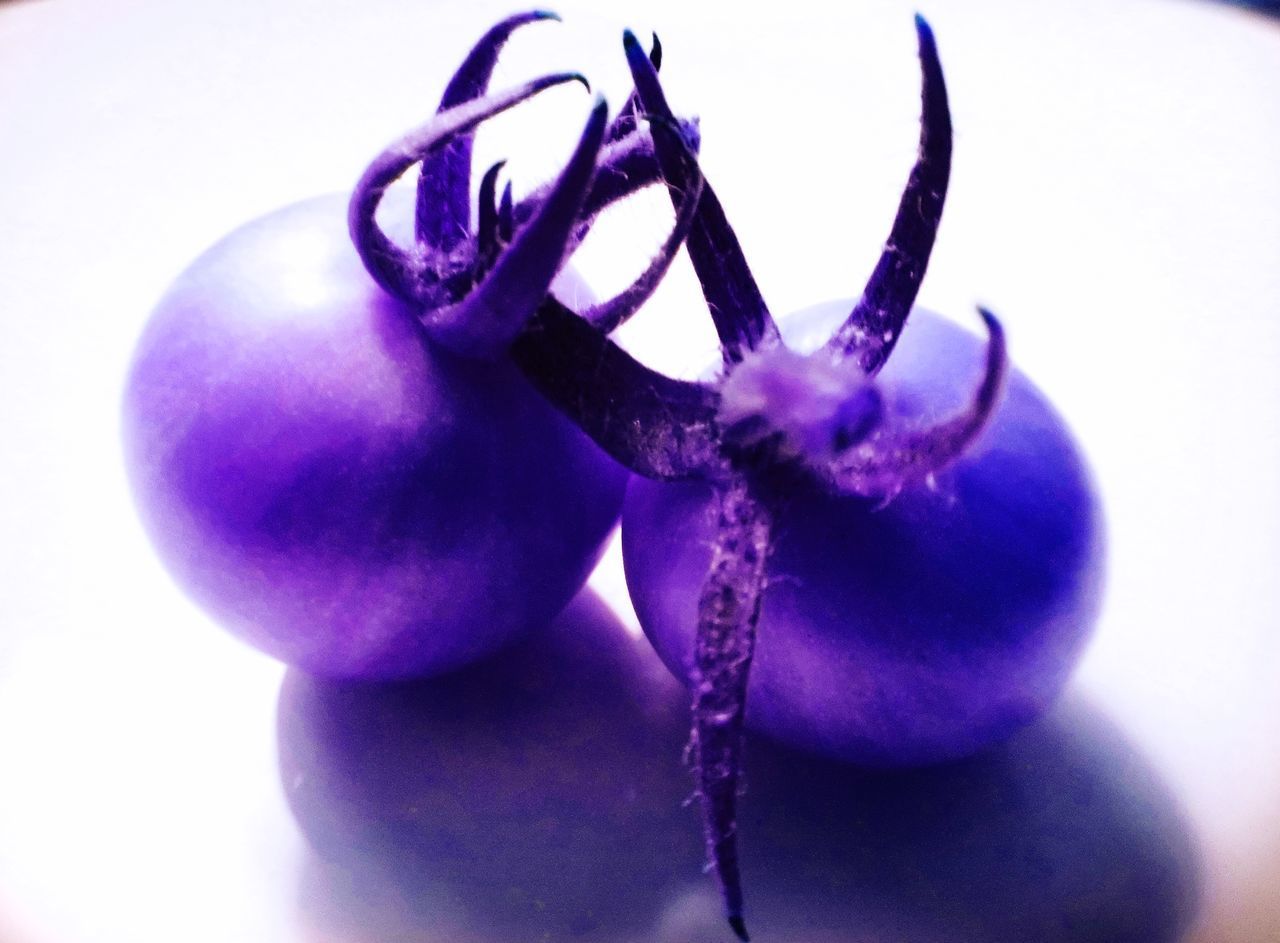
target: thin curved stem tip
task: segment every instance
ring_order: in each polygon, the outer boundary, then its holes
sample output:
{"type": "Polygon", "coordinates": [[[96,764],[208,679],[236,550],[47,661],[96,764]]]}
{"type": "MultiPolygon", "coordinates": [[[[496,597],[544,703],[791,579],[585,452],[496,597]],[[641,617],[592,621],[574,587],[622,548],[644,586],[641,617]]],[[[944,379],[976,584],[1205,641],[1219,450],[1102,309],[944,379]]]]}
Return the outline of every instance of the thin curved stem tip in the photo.
{"type": "Polygon", "coordinates": [[[703,187],[703,179],[694,154],[686,149],[684,159],[687,167],[685,178],[688,182],[680,196],[674,225],[660,249],[640,276],[625,290],[607,301],[596,305],[580,313],[584,318],[603,333],[609,334],[631,317],[655,291],[686,240],[695,220],[699,201],[703,187]]]}
{"type": "Polygon", "coordinates": [[[952,129],[947,93],[932,30],[922,16],[915,16],[922,72],[922,118],[918,159],[910,175],[885,248],[857,304],[826,346],[839,358],[853,357],[869,376],[879,371],[897,342],[924,277],[941,217],[950,175],[952,148],[952,129]]]}
{"type": "MultiPolygon", "coordinates": [[[[611,125],[606,138],[608,142],[612,143],[617,141],[636,130],[642,109],[637,91],[633,89],[611,125]]],[[[658,35],[654,32],[648,58],[655,72],[660,70],[662,59],[662,47],[658,35]]]]}
{"type": "Polygon", "coordinates": [[[431,338],[459,354],[475,358],[492,358],[505,351],[548,293],[551,283],[559,273],[595,169],[595,165],[607,125],[607,104],[598,96],[577,146],[551,190],[528,223],[517,231],[512,240],[498,255],[490,271],[455,305],[422,311],[421,318],[431,338]]]}
{"type": "MultiPolygon", "coordinates": [[[[470,236],[470,192],[473,136],[468,133],[460,135],[447,146],[425,157],[418,179],[415,230],[418,240],[435,250],[448,251],[470,236]]],[[[511,35],[521,26],[542,21],[559,21],[559,15],[548,11],[536,10],[512,15],[490,28],[472,49],[451,78],[436,110],[442,112],[483,96],[486,92],[500,52],[511,35]]]]}
{"type": "Polygon", "coordinates": [[[896,430],[891,427],[880,429],[861,445],[852,449],[831,467],[831,481],[843,492],[881,500],[890,500],[911,482],[922,480],[952,463],[968,450],[992,418],[998,405],[1008,367],[1006,337],[1000,322],[989,310],[978,308],[988,334],[984,371],[968,405],[950,417],[924,429],[896,430]]]}
{"type": "Polygon", "coordinates": [[[494,163],[482,177],[479,189],[477,203],[476,248],[478,268],[486,272],[496,259],[503,241],[500,211],[497,194],[497,178],[505,164],[505,159],[494,163]]]}

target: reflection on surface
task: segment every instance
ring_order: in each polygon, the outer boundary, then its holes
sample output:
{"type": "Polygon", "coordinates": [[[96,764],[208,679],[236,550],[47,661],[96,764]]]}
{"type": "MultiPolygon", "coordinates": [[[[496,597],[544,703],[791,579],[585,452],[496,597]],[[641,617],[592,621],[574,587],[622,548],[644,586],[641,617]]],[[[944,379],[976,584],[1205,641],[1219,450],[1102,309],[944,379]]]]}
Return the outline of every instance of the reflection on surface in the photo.
{"type": "Polygon", "coordinates": [[[867,774],[764,743],[754,744],[742,831],[758,925],[763,929],[771,912],[791,914],[792,939],[804,939],[805,921],[865,928],[848,940],[902,940],[1172,943],[1181,937],[1194,914],[1200,885],[1198,859],[1185,822],[1162,782],[1110,724],[1078,703],[1066,703],[995,751],[943,767],[886,774],[867,774]]]}
{"type": "Polygon", "coordinates": [[[411,939],[469,940],[611,939],[621,932],[641,934],[650,924],[655,907],[685,884],[700,884],[701,844],[694,812],[682,806],[692,787],[678,760],[687,735],[686,698],[641,640],[629,637],[595,595],[581,596],[549,631],[480,665],[429,682],[380,687],[320,682],[299,674],[287,675],[279,705],[282,773],[290,805],[313,845],[336,866],[330,874],[342,886],[339,900],[306,902],[332,918],[366,928],[368,943],[398,938],[380,921],[399,908],[397,918],[435,931],[411,939]],[[373,913],[359,913],[359,900],[378,900],[373,913]]]}
{"type": "MultiPolygon", "coordinates": [[[[641,641],[630,638],[598,599],[588,594],[576,601],[552,629],[485,663],[433,681],[385,686],[327,682],[291,672],[282,688],[279,717],[282,774],[291,808],[316,850],[300,895],[305,919],[324,943],[572,940],[690,942],[728,940],[711,881],[700,874],[701,848],[696,815],[683,805],[692,783],[678,761],[686,735],[686,698],[641,641]]],[[[870,774],[757,740],[751,743],[741,831],[753,937],[783,943],[1082,941],[1173,943],[1191,918],[1199,884],[1194,850],[1178,811],[1149,768],[1108,724],[1078,705],[1066,705],[995,752],[946,767],[892,774],[870,774]]]]}

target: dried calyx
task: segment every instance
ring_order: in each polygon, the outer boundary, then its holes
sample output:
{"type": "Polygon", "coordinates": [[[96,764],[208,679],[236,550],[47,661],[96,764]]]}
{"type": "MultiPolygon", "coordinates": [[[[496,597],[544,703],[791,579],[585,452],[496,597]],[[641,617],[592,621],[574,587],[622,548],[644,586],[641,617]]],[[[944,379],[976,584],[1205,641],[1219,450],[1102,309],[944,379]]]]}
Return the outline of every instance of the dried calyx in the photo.
{"type": "Polygon", "coordinates": [[[658,79],[659,45],[648,55],[630,32],[623,42],[636,90],[612,122],[598,99],[573,154],[557,179],[514,204],[508,187],[498,197],[499,164],[483,175],[474,232],[470,212],[471,140],[477,124],[551,86],[582,79],[575,74],[552,75],[485,97],[498,51],[514,29],[552,15],[531,12],[506,19],[482,38],[449,84],[435,120],[382,152],[361,178],[350,205],[350,232],[367,269],[386,290],[415,306],[431,339],[467,356],[509,355],[538,390],[617,460],[637,474],[661,480],[699,479],[711,482],[719,493],[719,529],[699,606],[693,685],[692,761],[703,808],[708,854],[721,883],[729,923],[746,940],[736,842],[736,815],[745,698],[777,503],[784,499],[776,483],[799,474],[831,492],[883,502],[964,454],[995,410],[1006,366],[1004,336],[994,316],[980,312],[990,335],[985,370],[967,406],[950,418],[924,428],[896,426],[883,408],[875,378],[900,336],[925,272],[942,211],[951,161],[951,127],[946,91],[931,30],[922,18],[916,20],[923,79],[920,149],[883,253],[859,299],[825,346],[806,356],[786,348],[720,203],[696,164],[697,126],[673,116],[658,79]],[[626,291],[590,309],[575,312],[548,293],[552,280],[603,209],[649,184],[665,182],[677,213],[671,234],[645,271],[626,291]],[[714,382],[672,380],[638,362],[607,336],[649,297],[682,243],[686,245],[721,343],[723,370],[714,382]],[[414,246],[396,246],[373,218],[387,185],[421,161],[414,246]]]}

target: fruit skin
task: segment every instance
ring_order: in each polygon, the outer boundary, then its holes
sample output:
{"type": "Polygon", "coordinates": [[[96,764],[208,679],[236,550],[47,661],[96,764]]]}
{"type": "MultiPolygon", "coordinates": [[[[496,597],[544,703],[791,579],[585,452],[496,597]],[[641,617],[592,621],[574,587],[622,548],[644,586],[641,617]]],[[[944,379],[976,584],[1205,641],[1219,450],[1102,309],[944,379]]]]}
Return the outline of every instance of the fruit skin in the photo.
{"type": "MultiPolygon", "coordinates": [[[[747,696],[747,724],[787,743],[870,767],[920,765],[964,756],[1005,737],[1045,711],[1065,684],[1099,612],[1104,550],[1102,515],[1084,460],[1060,417],[1023,374],[1011,369],[1001,405],[973,449],[929,483],[912,484],[885,505],[798,489],[776,508],[776,535],[747,696]]],[[[688,679],[699,592],[707,574],[715,523],[715,502],[709,486],[664,484],[635,478],[629,487],[623,511],[623,547],[628,587],[643,628],[669,669],[688,679]]],[[[963,403],[981,369],[982,344],[976,337],[928,312],[916,310],[879,379],[897,418],[926,421],[947,415],[963,403]]],[[[851,304],[835,301],[802,313],[782,325],[784,336],[820,340],[851,304]]]]}
{"type": "Polygon", "coordinates": [[[550,620],[586,580],[616,520],[627,475],[539,397],[509,362],[466,362],[429,343],[415,315],[374,285],[350,244],[346,228],[346,197],[334,195],[286,207],[230,234],[194,262],[167,291],[142,334],[127,380],[122,413],[126,465],[140,514],[158,552],[180,585],[230,631],[285,662],[324,676],[379,679],[414,676],[452,668],[493,650],[522,631],[550,620]]]}

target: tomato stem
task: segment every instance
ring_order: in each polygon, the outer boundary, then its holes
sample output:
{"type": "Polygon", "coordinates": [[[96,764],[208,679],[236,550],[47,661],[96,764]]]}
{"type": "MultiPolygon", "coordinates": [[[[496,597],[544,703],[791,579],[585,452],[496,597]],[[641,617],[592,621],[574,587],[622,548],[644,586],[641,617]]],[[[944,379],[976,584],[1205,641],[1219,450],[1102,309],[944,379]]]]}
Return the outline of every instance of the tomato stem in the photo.
{"type": "Polygon", "coordinates": [[[579,141],[566,166],[530,221],[517,231],[511,243],[498,256],[490,271],[455,305],[422,311],[422,321],[433,339],[457,353],[474,358],[492,358],[503,353],[539,305],[564,263],[565,253],[593,175],[607,122],[607,104],[598,97],[579,141]]]}
{"type": "Polygon", "coordinates": [[[542,77],[485,98],[473,100],[437,115],[431,122],[405,136],[377,156],[366,169],[355,187],[348,211],[348,226],[355,247],[370,275],[388,292],[411,304],[421,303],[440,281],[431,264],[441,254],[427,246],[414,246],[419,251],[409,252],[396,245],[376,222],[376,211],[388,187],[413,165],[489,118],[522,102],[543,90],[572,81],[587,82],[579,73],[560,73],[542,77]]]}
{"type": "MultiPolygon", "coordinates": [[[[418,179],[415,230],[418,240],[434,249],[446,252],[467,239],[471,230],[470,193],[473,133],[458,135],[444,149],[425,156],[418,179]]],[[[437,112],[442,112],[485,95],[500,52],[511,34],[522,25],[543,21],[557,21],[561,18],[553,12],[536,10],[512,15],[490,28],[473,47],[450,80],[440,101],[437,112]]]]}
{"type": "MultiPolygon", "coordinates": [[[[801,443],[801,466],[833,491],[890,499],[909,481],[934,471],[967,450],[993,412],[1007,366],[1003,332],[993,315],[980,311],[990,334],[985,372],[967,409],[926,429],[900,429],[882,412],[879,392],[869,379],[891,353],[916,296],[936,234],[950,172],[952,124],[932,31],[916,17],[923,76],[921,147],[884,251],[861,299],[819,356],[837,361],[852,357],[858,383],[837,382],[828,412],[802,415],[757,408],[755,392],[781,389],[775,362],[746,370],[725,412],[722,390],[755,350],[766,359],[782,341],[732,228],[696,161],[697,125],[673,117],[656,74],[662,47],[646,55],[630,31],[623,39],[636,90],[612,123],[598,99],[572,157],[557,180],[513,207],[509,182],[495,208],[496,166],[482,180],[477,234],[464,233],[443,253],[445,230],[471,218],[456,211],[457,180],[470,173],[470,135],[478,123],[549,87],[581,76],[550,76],[480,99],[504,35],[497,26],[455,77],[459,94],[475,93],[380,155],[361,179],[350,205],[350,230],[365,265],[382,286],[415,306],[432,337],[469,356],[490,356],[505,349],[535,387],[617,461],[639,475],[662,480],[705,479],[718,490],[718,532],[700,597],[694,654],[691,744],[709,858],[718,875],[729,924],[746,941],[736,830],[746,694],[763,598],[776,495],[763,493],[764,484],[797,468],[796,454],[766,446],[786,435],[801,443]],[[603,208],[660,179],[667,187],[677,214],[673,229],[657,255],[630,289],[579,315],[547,293],[551,281],[603,208]],[[725,376],[708,384],[671,379],[641,364],[606,336],[651,294],[684,240],[721,342],[725,376]],[[435,209],[425,210],[420,188],[418,225],[431,229],[410,252],[393,245],[373,219],[386,187],[418,159],[440,170],[441,182],[428,186],[435,209]],[[467,288],[451,298],[446,262],[473,266],[467,288]],[[809,432],[822,433],[820,448],[811,448],[809,432]]],[[[803,399],[828,373],[800,368],[784,377],[803,399]]],[[[508,34],[517,25],[541,17],[529,13],[505,22],[508,34]]]]}
{"type": "MultiPolygon", "coordinates": [[[[598,98],[574,153],[557,179],[514,207],[509,180],[495,208],[494,195],[500,164],[490,168],[481,181],[477,233],[446,253],[418,239],[409,250],[394,244],[377,223],[376,212],[388,186],[412,164],[446,150],[457,136],[469,134],[477,124],[550,86],[582,77],[574,73],[545,77],[482,99],[473,99],[437,115],[434,120],[383,151],[366,170],[354,192],[349,209],[350,233],[367,270],[383,288],[417,309],[428,333],[444,346],[467,357],[490,358],[503,352],[548,292],[550,284],[603,208],[661,177],[652,140],[637,130],[602,151],[608,129],[606,104],[598,98]]],[[[605,333],[623,323],[651,296],[682,246],[695,219],[702,181],[694,153],[696,128],[689,135],[694,142],[669,158],[683,166],[687,192],[678,203],[674,227],[645,270],[623,292],[581,313],[605,333]]],[[[692,126],[671,118],[681,136],[692,126]]]]}
{"type": "MultiPolygon", "coordinates": [[[[780,335],[751,272],[739,243],[711,186],[704,182],[696,216],[687,241],[687,248],[719,337],[725,364],[732,364],[741,360],[747,351],[776,344],[780,335]]],[[[651,130],[659,163],[676,206],[687,183],[686,169],[679,156],[688,146],[673,133],[675,121],[654,68],[633,33],[624,33],[624,47],[640,101],[646,112],[666,120],[652,123],[651,130]]]]}
{"type": "MultiPolygon", "coordinates": [[[[580,214],[579,226],[567,250],[570,254],[586,236],[601,213],[609,207],[646,187],[664,181],[656,158],[652,137],[646,132],[637,129],[622,139],[608,144],[601,150],[596,173],[580,214]]],[[[535,189],[515,207],[515,221],[523,226],[546,197],[550,184],[535,189]]],[[[696,154],[700,141],[696,122],[677,120],[681,137],[689,151],[696,154]]]]}
{"type": "Polygon", "coordinates": [[[686,240],[696,219],[704,181],[692,151],[686,149],[682,156],[689,168],[685,178],[689,181],[676,204],[677,215],[673,226],[662,246],[641,275],[625,290],[607,301],[580,312],[581,316],[603,333],[610,334],[639,309],[641,300],[652,295],[686,240]]]}
{"type": "Polygon", "coordinates": [[[659,480],[723,477],[724,465],[719,449],[721,436],[716,416],[720,396],[711,385],[672,379],[646,367],[573,311],[549,296],[510,347],[510,356],[534,386],[611,456],[636,474],[659,480]]]}
{"type": "MultiPolygon", "coordinates": [[[[611,143],[621,139],[637,129],[639,116],[642,108],[637,91],[633,89],[611,125],[606,140],[611,143]]],[[[655,72],[660,70],[662,58],[662,47],[658,36],[654,32],[648,58],[655,72]]]]}
{"type": "Polygon", "coordinates": [[[922,72],[922,119],[918,157],[903,194],[887,243],[858,302],[826,346],[838,357],[853,357],[868,375],[873,375],[882,367],[899,338],[925,274],[943,210],[949,180],[952,152],[952,129],[946,87],[932,30],[919,14],[915,18],[922,72]]]}
{"type": "Polygon", "coordinates": [[[718,875],[728,920],[740,939],[748,940],[743,917],[743,898],[736,837],[737,821],[736,811],[742,759],[742,734],[747,685],[762,601],[771,536],[771,517],[767,504],[755,498],[745,475],[736,474],[719,493],[718,527],[710,568],[700,596],[692,682],[694,691],[691,743],[699,794],[702,802],[708,856],[718,875]]]}

